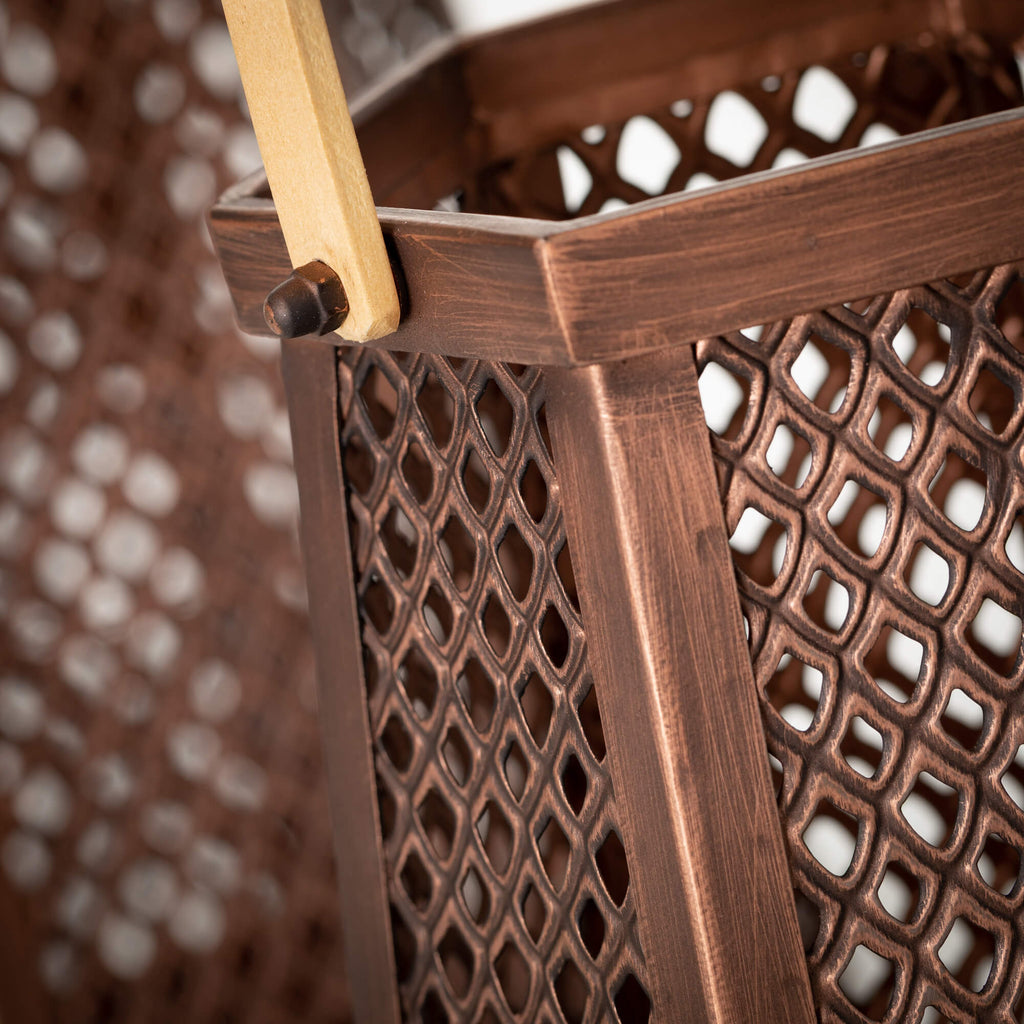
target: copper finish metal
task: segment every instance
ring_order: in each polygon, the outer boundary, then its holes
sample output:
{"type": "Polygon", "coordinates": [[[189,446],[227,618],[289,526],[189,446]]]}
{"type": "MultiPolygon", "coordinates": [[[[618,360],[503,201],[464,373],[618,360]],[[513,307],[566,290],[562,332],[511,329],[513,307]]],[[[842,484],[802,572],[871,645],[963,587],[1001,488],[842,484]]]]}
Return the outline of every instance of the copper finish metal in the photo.
{"type": "MultiPolygon", "coordinates": [[[[549,62],[558,86],[530,99],[526,74],[509,89],[538,115],[535,137],[471,45],[425,73],[437,96],[459,97],[435,151],[416,134],[407,174],[389,172],[394,195],[420,194],[419,172],[450,191],[459,156],[484,155],[462,188],[463,215],[384,211],[412,296],[405,337],[417,351],[346,350],[289,383],[296,423],[316,403],[304,444],[319,462],[304,486],[309,561],[326,545],[334,552],[317,574],[325,610],[316,626],[330,736],[340,745],[369,734],[376,800],[381,832],[362,854],[361,878],[385,879],[394,959],[379,955],[385,921],[368,921],[376,965],[369,983],[397,993],[404,1020],[672,1020],[1009,1021],[1023,1012],[1024,946],[1019,939],[1024,800],[1019,766],[1024,489],[1021,479],[1024,295],[1012,194],[1019,115],[1005,115],[849,160],[835,156],[887,130],[902,135],[1017,106],[1023,98],[1008,36],[984,36],[984,24],[1020,31],[1002,5],[962,4],[963,24],[950,23],[951,5],[869,5],[853,55],[839,48],[856,12],[808,2],[778,5],[764,46],[712,19],[713,56],[684,55],[687,101],[670,104],[670,78],[612,58],[594,109],[549,62]],[[469,214],[502,212],[565,218],[651,197],[622,170],[623,138],[643,111],[680,151],[659,186],[667,191],[767,170],[795,152],[820,160],[784,176],[766,176],[563,229],[469,214]],[[590,304],[607,286],[615,272],[636,304],[668,304],[693,285],[711,336],[637,329],[590,304]],[[816,59],[848,90],[852,112],[830,139],[798,122],[793,104],[816,59]],[[709,121],[725,86],[765,124],[759,144],[731,158],[708,143],[709,121]],[[773,277],[809,238],[823,246],[821,292],[773,277]],[[555,188],[557,160],[583,162],[591,187],[570,203],[555,188]],[[916,185],[949,215],[933,252],[916,185]],[[797,190],[810,199],[796,236],[775,218],[797,190]],[[895,189],[872,211],[854,169],[895,189]],[[361,628],[362,679],[351,656],[351,583],[361,628]],[[800,47],[782,43],[788,19],[807,22],[800,47]],[[699,244],[683,258],[678,238],[690,215],[699,244]],[[743,314],[772,308],[772,325],[745,329],[743,314]],[[644,278],[652,238],[669,259],[644,278]],[[579,243],[580,261],[559,280],[557,262],[579,243]],[[350,572],[337,560],[348,515],[350,572]],[[580,369],[539,368],[589,358],[609,362],[580,369]],[[336,698],[365,689],[365,704],[336,698]],[[969,139],[984,142],[971,168],[969,139]]],[[[279,268],[265,199],[237,192],[213,224],[241,308],[279,268]]],[[[578,16],[583,29],[631,12],[655,39],[670,39],[671,5],[645,0],[578,16]]],[[[544,25],[481,46],[520,68],[544,25]]],[[[409,116],[410,91],[366,114],[371,136],[409,116]]],[[[570,15],[548,26],[554,40],[574,23],[570,15]]]]}
{"type": "Polygon", "coordinates": [[[575,552],[583,611],[604,708],[613,775],[622,810],[643,940],[658,1020],[808,1022],[815,1020],[765,757],[756,697],[740,617],[691,351],[550,373],[550,416],[568,528],[575,552]]]}
{"type": "Polygon", "coordinates": [[[1024,391],[1024,287],[1018,267],[1003,266],[764,327],[757,340],[735,332],[698,345],[698,366],[722,368],[750,394],[712,444],[734,557],[816,999],[824,1019],[847,1019],[851,1003],[870,1020],[1005,1020],[1022,1011],[1024,952],[1019,937],[1024,798],[1021,789],[1021,618],[1024,614],[1020,453],[1024,391]],[[754,550],[738,525],[750,509],[759,518],[760,542],[754,550]],[[796,384],[795,362],[820,357],[821,375],[796,384]],[[796,440],[787,461],[771,449],[780,431],[796,440]]]}
{"type": "Polygon", "coordinates": [[[342,460],[346,477],[355,580],[361,619],[370,730],[373,738],[398,987],[406,1019],[595,1020],[647,1021],[650,1011],[644,959],[636,933],[636,904],[608,767],[599,701],[588,658],[545,423],[543,382],[539,369],[352,350],[339,355],[337,367],[342,460]]]}
{"type": "MultiPolygon", "coordinates": [[[[1003,196],[1017,186],[1017,154],[1024,143],[1024,114],[1019,109],[964,123],[980,113],[1015,108],[1020,88],[1009,49],[972,35],[956,44],[882,46],[829,64],[854,111],[828,140],[793,119],[805,66],[736,87],[748,116],[763,126],[763,139],[750,152],[730,159],[706,145],[705,136],[716,116],[714,93],[644,111],[680,157],[666,168],[658,201],[618,170],[628,120],[590,126],[588,135],[566,135],[479,170],[463,198],[464,208],[560,220],[499,220],[440,212],[382,211],[382,225],[398,256],[416,315],[407,318],[384,347],[563,365],[623,358],[694,339],[742,323],[762,322],[846,297],[974,268],[986,259],[1004,261],[1024,257],[1024,230],[1007,212],[1003,196]],[[577,163],[591,179],[590,189],[567,205],[564,193],[551,191],[548,174],[555,160],[577,163]],[[724,183],[753,172],[765,176],[739,190],[724,183]],[[645,206],[597,218],[598,211],[642,200],[645,206]],[[509,308],[496,311],[491,296],[499,286],[509,308]],[[858,149],[879,137],[891,138],[887,148],[858,149]],[[785,167],[805,156],[819,159],[812,167],[785,167]],[[928,129],[932,135],[905,141],[895,137],[928,129]],[[676,192],[702,184],[700,194],[676,192]],[[636,252],[638,231],[646,243],[636,252]]],[[[248,191],[214,210],[212,226],[243,325],[261,331],[263,297],[290,266],[271,202],[248,191]]],[[[401,90],[390,109],[393,132],[406,127],[401,90]]],[[[394,201],[381,171],[377,194],[382,204],[394,201]]],[[[370,110],[366,130],[375,128],[386,114],[370,110]]]]}

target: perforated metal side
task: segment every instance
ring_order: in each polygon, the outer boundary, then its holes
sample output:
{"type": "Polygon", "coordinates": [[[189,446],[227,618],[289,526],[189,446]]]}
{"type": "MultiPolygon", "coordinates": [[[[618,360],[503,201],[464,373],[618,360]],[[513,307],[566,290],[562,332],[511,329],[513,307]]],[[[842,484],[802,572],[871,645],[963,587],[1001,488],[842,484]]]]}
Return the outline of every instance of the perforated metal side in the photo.
{"type": "Polygon", "coordinates": [[[810,159],[857,147],[879,144],[905,134],[1012,107],[1021,103],[1020,76],[1008,45],[969,34],[951,41],[924,35],[918,40],[899,45],[881,45],[826,64],[816,64],[811,53],[806,67],[754,81],[738,81],[733,89],[717,93],[681,96],[666,108],[636,111],[634,117],[593,126],[490,168],[466,194],[469,208],[558,219],[607,212],[657,195],[700,188],[752,172],[796,165],[810,159]],[[564,200],[556,203],[543,185],[546,163],[553,150],[557,158],[564,188],[564,200]]]}
{"type": "Polygon", "coordinates": [[[539,369],[350,351],[339,358],[343,448],[371,718],[401,999],[408,1019],[481,1020],[647,1021],[650,1013],[629,874],[621,842],[596,694],[590,674],[545,424],[539,369]]]}
{"type": "Polygon", "coordinates": [[[1023,287],[1014,267],[1000,268],[879,297],[747,333],[709,340],[698,349],[708,395],[736,385],[734,410],[710,403],[714,447],[789,848],[815,988],[823,1019],[889,1020],[1003,1020],[1020,1013],[1024,956],[1019,933],[1024,818],[1021,617],[1024,612],[1024,483],[1021,460],[1024,384],[1023,287]]]}
{"type": "MultiPolygon", "coordinates": [[[[954,1021],[1021,1019],[1020,865],[1024,843],[1024,740],[1019,709],[1024,558],[1020,440],[1024,384],[1022,284],[1015,268],[1000,267],[701,342],[698,349],[701,383],[745,611],[815,994],[823,1020],[954,1021]]],[[[712,96],[694,96],[619,123],[593,126],[553,147],[561,169],[566,201],[555,208],[537,193],[524,207],[550,217],[611,210],[642,198],[795,162],[1021,103],[1019,75],[1008,50],[987,40],[965,37],[877,48],[842,61],[772,77],[712,96]]],[[[492,202],[522,208],[540,157],[549,148],[493,169],[483,191],[492,202]]]]}

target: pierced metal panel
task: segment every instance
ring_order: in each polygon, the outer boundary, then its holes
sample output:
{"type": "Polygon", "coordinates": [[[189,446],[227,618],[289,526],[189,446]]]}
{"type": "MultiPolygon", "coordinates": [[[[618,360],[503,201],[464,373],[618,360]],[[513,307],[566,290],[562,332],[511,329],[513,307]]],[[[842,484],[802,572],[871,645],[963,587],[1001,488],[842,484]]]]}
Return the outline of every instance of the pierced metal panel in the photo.
{"type": "Polygon", "coordinates": [[[1024,948],[1019,937],[1024,818],[1021,617],[1024,613],[1024,488],[1020,462],[1024,428],[1024,284],[1017,269],[1006,266],[846,305],[764,328],[707,340],[697,349],[717,465],[816,996],[823,1020],[954,1021],[1006,1020],[1022,1011],[1024,948]]]}
{"type": "MultiPolygon", "coordinates": [[[[1018,713],[1024,607],[1024,499],[1020,455],[1024,371],[1024,287],[1015,269],[1003,267],[705,341],[698,348],[701,388],[714,448],[814,988],[823,1021],[969,1021],[1023,1019],[1024,959],[1019,939],[1024,820],[1024,727],[1018,713]]],[[[796,71],[613,124],[590,126],[574,137],[491,170],[478,201],[546,217],[593,214],[656,195],[789,164],[1019,104],[1022,86],[1008,48],[970,36],[903,46],[882,46],[829,65],[796,71]],[[552,206],[538,184],[553,150],[563,173],[564,203],[552,206]],[[814,104],[821,92],[832,92],[830,109],[814,104]]]]}
{"type": "Polygon", "coordinates": [[[629,873],[622,847],[598,706],[590,673],[545,423],[540,370],[476,362],[349,350],[339,356],[342,436],[357,587],[401,1000],[408,1019],[463,1020],[647,1021],[650,1014],[629,873]]]}
{"type": "Polygon", "coordinates": [[[559,219],[611,211],[654,196],[703,187],[752,172],[791,166],[812,158],[887,141],[898,136],[1013,107],[1021,103],[1020,76],[1008,45],[968,34],[958,38],[879,46],[835,62],[792,70],[717,93],[683,96],[666,108],[646,111],[622,121],[588,126],[580,132],[490,168],[467,194],[467,205],[473,209],[559,219]],[[554,200],[549,182],[552,153],[558,160],[564,195],[554,200]]]}

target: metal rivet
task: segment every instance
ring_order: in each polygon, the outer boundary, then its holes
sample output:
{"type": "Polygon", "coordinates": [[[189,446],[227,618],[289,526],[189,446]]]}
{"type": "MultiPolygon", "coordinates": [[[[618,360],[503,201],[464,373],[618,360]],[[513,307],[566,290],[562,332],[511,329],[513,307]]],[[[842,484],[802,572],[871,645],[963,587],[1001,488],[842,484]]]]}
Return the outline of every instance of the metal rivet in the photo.
{"type": "Polygon", "coordinates": [[[319,261],[312,261],[294,270],[288,278],[269,293],[264,304],[264,317],[269,328],[281,338],[294,338],[306,335],[323,335],[335,330],[342,324],[348,312],[347,298],[339,277],[329,266],[319,261]]]}

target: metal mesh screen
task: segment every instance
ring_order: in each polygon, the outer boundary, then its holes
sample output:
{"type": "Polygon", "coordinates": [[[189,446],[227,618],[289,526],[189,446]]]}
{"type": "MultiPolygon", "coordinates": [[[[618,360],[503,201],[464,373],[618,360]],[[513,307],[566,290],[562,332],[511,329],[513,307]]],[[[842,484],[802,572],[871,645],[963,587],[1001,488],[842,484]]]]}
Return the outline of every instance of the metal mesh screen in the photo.
{"type": "Polygon", "coordinates": [[[1016,106],[1021,102],[1020,76],[1011,51],[1002,43],[968,35],[953,41],[928,39],[905,45],[879,46],[824,65],[815,65],[747,83],[717,94],[682,97],[666,108],[642,112],[621,122],[592,125],[573,135],[489,169],[469,194],[470,208],[528,216],[563,218],[611,211],[657,195],[699,188],[755,171],[791,166],[812,158],[890,140],[901,135],[1016,106]],[[552,152],[561,172],[564,196],[556,204],[543,184],[552,152]]]}
{"type": "Polygon", "coordinates": [[[703,343],[698,354],[706,393],[732,392],[736,404],[709,403],[716,459],[799,902],[815,992],[824,1019],[850,1019],[854,1007],[870,1020],[1002,1020],[1019,1013],[1024,953],[1018,937],[1021,852],[1024,848],[1023,723],[1019,705],[1024,558],[1020,451],[1024,366],[1022,281],[1014,267],[997,267],[951,282],[938,282],[703,343]]]}
{"type": "Polygon", "coordinates": [[[591,679],[545,424],[540,370],[476,362],[350,351],[339,356],[343,448],[366,670],[401,1000],[409,1020],[647,1021],[650,1013],[628,870],[619,833],[596,693],[591,679]]]}

